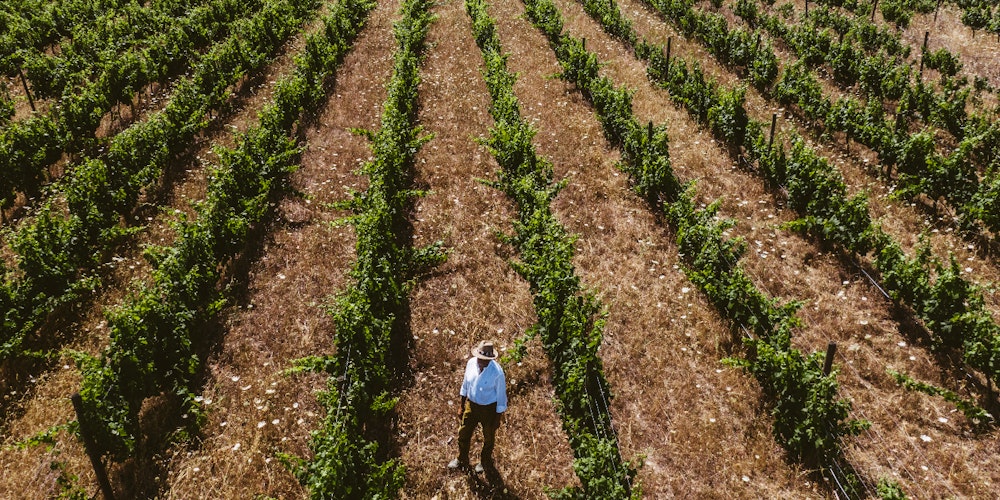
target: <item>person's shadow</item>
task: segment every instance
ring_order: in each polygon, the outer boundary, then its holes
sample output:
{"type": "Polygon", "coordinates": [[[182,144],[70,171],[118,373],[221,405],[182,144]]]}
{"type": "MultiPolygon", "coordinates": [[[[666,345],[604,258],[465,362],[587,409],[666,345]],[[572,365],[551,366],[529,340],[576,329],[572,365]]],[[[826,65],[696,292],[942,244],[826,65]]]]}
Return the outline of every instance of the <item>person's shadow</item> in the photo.
{"type": "Polygon", "coordinates": [[[520,500],[520,497],[506,485],[499,471],[492,467],[487,467],[482,475],[478,474],[470,469],[466,475],[470,490],[482,499],[513,500],[520,500]]]}

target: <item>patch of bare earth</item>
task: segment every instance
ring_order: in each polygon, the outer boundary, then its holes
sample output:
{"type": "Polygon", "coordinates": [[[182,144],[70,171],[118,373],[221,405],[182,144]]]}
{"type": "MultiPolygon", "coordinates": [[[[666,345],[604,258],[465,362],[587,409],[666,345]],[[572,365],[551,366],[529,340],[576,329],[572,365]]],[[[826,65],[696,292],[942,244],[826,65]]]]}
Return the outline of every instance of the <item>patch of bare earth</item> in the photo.
{"type": "MultiPolygon", "coordinates": [[[[5,86],[9,95],[15,106],[15,114],[9,119],[13,122],[24,120],[34,112],[45,112],[48,106],[48,101],[44,100],[36,100],[33,94],[30,102],[19,77],[12,77],[4,76],[0,78],[0,87],[5,86]],[[35,107],[34,111],[31,106],[33,101],[35,107]]],[[[28,88],[30,89],[30,83],[28,88]]]]}
{"type": "MultiPolygon", "coordinates": [[[[837,362],[841,368],[841,394],[854,402],[853,417],[872,421],[872,430],[848,441],[848,460],[868,479],[897,478],[908,492],[935,497],[960,496],[988,499],[998,476],[995,433],[980,435],[970,433],[968,422],[943,400],[901,390],[885,373],[886,368],[900,369],[920,379],[945,386],[963,388],[966,382],[957,382],[948,359],[935,359],[919,329],[913,326],[907,313],[894,309],[851,262],[843,260],[799,236],[779,229],[780,224],[796,217],[755,178],[719,159],[726,157],[702,131],[682,128],[670,131],[673,165],[683,179],[698,178],[701,199],[723,198],[721,214],[738,221],[731,234],[745,237],[750,249],[742,263],[760,287],[771,295],[803,300],[805,304],[800,314],[806,325],[792,341],[800,348],[809,352],[822,350],[829,340],[840,344],[837,362]]],[[[668,127],[683,127],[687,116],[677,115],[664,92],[651,89],[638,63],[618,44],[610,43],[591,21],[569,23],[575,35],[588,37],[588,44],[608,65],[607,73],[617,82],[636,89],[635,106],[637,116],[657,121],[667,117],[668,127]]],[[[582,9],[568,0],[558,2],[569,19],[583,19],[582,9]]],[[[637,22],[637,31],[646,36],[667,29],[637,22]]],[[[903,243],[913,245],[913,235],[903,243]]],[[[841,157],[828,153],[839,164],[841,157]]],[[[914,230],[910,225],[896,231],[914,230]]]]}
{"type": "MultiPolygon", "coordinates": [[[[127,239],[100,270],[103,285],[96,294],[42,330],[49,349],[67,348],[97,355],[107,346],[108,339],[104,312],[123,302],[138,287],[149,280],[149,266],[142,256],[143,249],[150,245],[170,245],[175,236],[169,225],[182,214],[189,216],[194,214],[192,203],[204,198],[207,182],[205,166],[217,163],[213,145],[234,145],[233,132],[246,129],[257,121],[256,114],[270,99],[275,80],[290,69],[293,62],[291,56],[304,46],[304,38],[300,36],[293,39],[265,70],[238,83],[227,112],[217,116],[215,121],[167,171],[159,183],[145,193],[129,224],[144,227],[138,234],[127,239]]],[[[60,431],[53,446],[42,445],[19,450],[10,446],[38,433],[76,419],[68,397],[79,389],[81,376],[73,361],[65,357],[55,361],[40,372],[29,373],[6,391],[14,391],[12,401],[4,403],[3,446],[0,450],[0,466],[6,471],[0,483],[0,498],[48,498],[60,492],[55,480],[62,473],[49,464],[63,464],[66,477],[79,476],[78,484],[88,491],[96,491],[96,479],[81,444],[76,438],[60,431]]],[[[120,493],[162,486],[162,478],[154,475],[163,464],[148,468],[135,463],[110,466],[113,485],[120,493]]]]}

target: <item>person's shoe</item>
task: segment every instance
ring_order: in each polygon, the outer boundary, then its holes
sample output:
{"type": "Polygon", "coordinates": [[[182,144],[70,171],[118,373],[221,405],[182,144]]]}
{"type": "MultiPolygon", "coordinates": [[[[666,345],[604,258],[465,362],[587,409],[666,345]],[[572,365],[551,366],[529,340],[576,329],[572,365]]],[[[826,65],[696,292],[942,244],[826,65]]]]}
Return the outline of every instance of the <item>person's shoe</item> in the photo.
{"type": "Polygon", "coordinates": [[[468,470],[469,466],[468,462],[462,462],[457,458],[452,460],[452,461],[448,463],[447,467],[452,470],[468,470]]]}

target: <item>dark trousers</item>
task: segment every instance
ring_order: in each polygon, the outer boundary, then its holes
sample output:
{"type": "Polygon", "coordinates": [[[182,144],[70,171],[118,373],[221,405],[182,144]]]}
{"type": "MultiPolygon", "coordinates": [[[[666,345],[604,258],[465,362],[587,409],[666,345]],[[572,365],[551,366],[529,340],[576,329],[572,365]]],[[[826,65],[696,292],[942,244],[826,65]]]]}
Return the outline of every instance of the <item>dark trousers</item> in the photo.
{"type": "Polygon", "coordinates": [[[460,428],[458,433],[459,461],[463,463],[469,463],[469,450],[471,439],[477,425],[482,425],[484,443],[481,454],[480,462],[485,465],[493,465],[492,453],[494,448],[496,431],[499,425],[499,415],[496,411],[496,403],[485,405],[478,405],[467,399],[462,416],[460,428]]]}

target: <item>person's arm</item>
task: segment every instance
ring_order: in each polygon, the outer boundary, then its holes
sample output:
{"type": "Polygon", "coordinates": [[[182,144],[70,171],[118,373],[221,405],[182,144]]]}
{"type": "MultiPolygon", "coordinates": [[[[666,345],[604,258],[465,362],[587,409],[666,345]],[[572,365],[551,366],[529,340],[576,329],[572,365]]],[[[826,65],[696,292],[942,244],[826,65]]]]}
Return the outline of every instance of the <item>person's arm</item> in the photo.
{"type": "Polygon", "coordinates": [[[496,392],[497,390],[497,405],[496,410],[498,414],[503,414],[507,408],[507,400],[505,376],[502,369],[500,369],[498,378],[496,392]]]}
{"type": "Polygon", "coordinates": [[[469,365],[471,361],[467,363],[465,371],[463,373],[463,381],[460,390],[461,403],[460,403],[458,411],[459,416],[460,420],[464,412],[465,404],[468,397],[468,394],[471,388],[469,378],[468,379],[469,365]]]}

